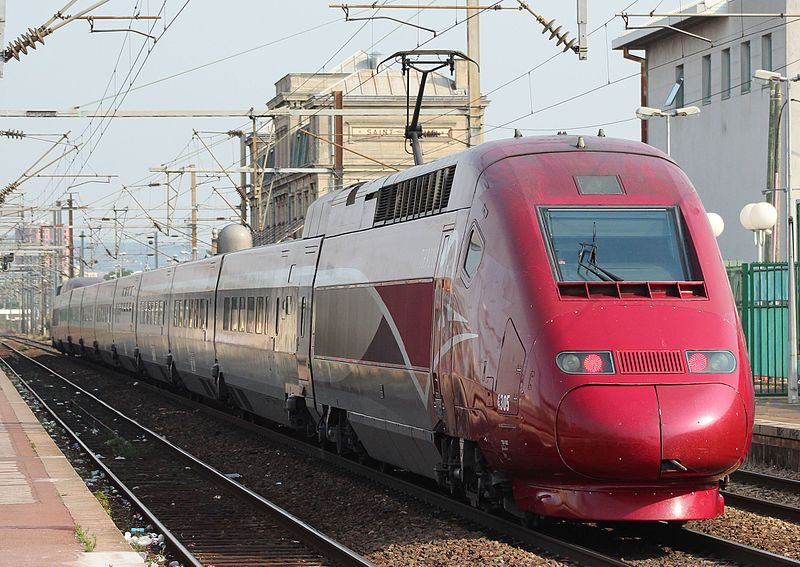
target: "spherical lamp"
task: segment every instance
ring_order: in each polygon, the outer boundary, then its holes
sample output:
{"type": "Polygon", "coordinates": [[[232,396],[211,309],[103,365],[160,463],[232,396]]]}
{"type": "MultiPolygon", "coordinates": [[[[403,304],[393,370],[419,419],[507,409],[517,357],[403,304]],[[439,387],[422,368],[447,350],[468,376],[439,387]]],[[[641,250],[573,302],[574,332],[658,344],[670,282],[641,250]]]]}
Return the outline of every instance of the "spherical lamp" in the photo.
{"type": "Polygon", "coordinates": [[[767,202],[759,202],[754,205],[750,211],[750,221],[756,230],[765,230],[775,226],[777,219],[777,212],[774,206],[767,202]]]}
{"type": "Polygon", "coordinates": [[[711,212],[706,214],[710,224],[715,238],[717,238],[721,235],[724,230],[724,221],[720,215],[716,213],[711,212]]]}
{"type": "Polygon", "coordinates": [[[752,210],[756,203],[748,203],[741,209],[739,217],[740,222],[743,227],[748,230],[755,230],[755,227],[752,223],[750,219],[750,214],[752,210]]]}

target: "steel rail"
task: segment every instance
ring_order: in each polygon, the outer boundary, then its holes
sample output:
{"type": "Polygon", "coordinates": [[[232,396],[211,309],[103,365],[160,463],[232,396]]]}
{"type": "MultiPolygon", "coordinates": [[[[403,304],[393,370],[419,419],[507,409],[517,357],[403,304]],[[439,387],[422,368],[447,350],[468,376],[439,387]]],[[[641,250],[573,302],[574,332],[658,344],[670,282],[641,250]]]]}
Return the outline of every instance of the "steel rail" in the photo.
{"type": "MultiPolygon", "coordinates": [[[[454,514],[497,533],[512,537],[525,544],[589,567],[626,567],[628,563],[582,546],[524,527],[517,523],[488,513],[457,501],[448,496],[427,489],[324,450],[318,446],[300,441],[294,437],[261,425],[244,420],[237,416],[143,381],[139,381],[138,385],[191,409],[198,409],[215,418],[238,427],[258,434],[277,444],[283,445],[303,455],[312,457],[412,497],[424,503],[454,514]]],[[[26,339],[13,338],[17,341],[36,344],[36,348],[43,348],[56,355],[61,353],[48,344],[26,339]]],[[[74,358],[77,363],[81,358],[74,358]]],[[[93,364],[92,368],[99,368],[93,364]]]]}
{"type": "MultiPolygon", "coordinates": [[[[286,529],[298,537],[302,542],[338,564],[348,567],[374,567],[374,565],[356,553],[245,486],[228,477],[223,473],[166,439],[162,436],[111,406],[93,394],[36,360],[9,345],[7,340],[0,340],[4,346],[52,375],[65,382],[116,415],[147,434],[198,467],[217,480],[225,484],[256,502],[281,521],[286,529]]],[[[59,418],[59,423],[64,423],[59,418]]],[[[15,338],[10,340],[19,341],[15,338]]]]}
{"type": "MultiPolygon", "coordinates": [[[[588,566],[601,565],[623,566],[629,564],[591,549],[568,542],[560,538],[529,529],[511,521],[487,513],[457,501],[449,497],[375,470],[307,443],[300,442],[295,438],[267,427],[246,421],[234,415],[145,382],[139,382],[139,385],[188,407],[199,409],[216,418],[259,434],[305,455],[314,457],[393,489],[410,495],[425,503],[455,514],[484,527],[512,537],[524,543],[565,558],[571,559],[588,566]]],[[[668,540],[673,547],[679,549],[689,548],[702,554],[716,554],[731,560],[766,566],[789,566],[800,567],[800,561],[787,557],[687,528],[678,529],[657,527],[649,532],[660,541],[668,540]]],[[[783,483],[786,479],[777,480],[767,475],[742,471],[734,474],[733,478],[756,478],[763,483],[770,481],[783,483]]],[[[59,352],[46,345],[54,354],[59,352]]]]}
{"type": "Polygon", "coordinates": [[[734,506],[755,513],[783,519],[788,521],[800,523],[800,508],[749,496],[739,494],[728,491],[719,491],[724,496],[726,505],[734,506]]]}
{"type": "Polygon", "coordinates": [[[758,484],[767,487],[780,489],[794,492],[800,494],[800,481],[773,475],[744,470],[738,470],[730,476],[733,481],[739,481],[751,484],[758,484]]]}
{"type": "MultiPolygon", "coordinates": [[[[173,533],[164,526],[145,504],[138,499],[129,487],[110,470],[105,464],[86,444],[77,433],[70,428],[58,415],[39,395],[28,382],[17,373],[5,359],[0,358],[0,360],[19,381],[70,437],[91,458],[94,463],[106,476],[111,482],[132,504],[163,536],[182,563],[196,567],[203,567],[202,563],[181,543],[173,533]]],[[[7,348],[14,349],[6,344],[7,348]]]]}
{"type": "Polygon", "coordinates": [[[706,553],[710,552],[722,556],[735,562],[740,562],[761,567],[781,566],[789,566],[796,567],[800,566],[800,561],[789,557],[783,556],[747,545],[724,539],[685,527],[679,530],[664,530],[659,536],[670,541],[673,546],[680,549],[688,547],[706,553]]]}

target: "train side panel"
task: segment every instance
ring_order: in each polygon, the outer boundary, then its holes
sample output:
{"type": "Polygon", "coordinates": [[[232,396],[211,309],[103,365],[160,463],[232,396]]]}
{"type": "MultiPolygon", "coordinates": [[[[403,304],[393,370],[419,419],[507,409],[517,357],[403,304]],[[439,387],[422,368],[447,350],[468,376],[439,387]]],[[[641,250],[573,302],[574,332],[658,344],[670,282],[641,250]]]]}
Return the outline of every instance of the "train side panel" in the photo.
{"type": "Polygon", "coordinates": [[[82,288],[80,324],[80,328],[78,341],[80,353],[84,356],[95,358],[96,354],[95,344],[96,340],[95,327],[95,306],[98,289],[97,284],[82,288]]]}
{"type": "Polygon", "coordinates": [[[252,249],[226,255],[219,281],[215,341],[218,362],[225,386],[233,402],[244,409],[280,423],[289,423],[287,401],[289,397],[309,398],[313,396],[308,378],[307,355],[297,355],[301,345],[307,350],[311,311],[311,288],[321,239],[306,239],[272,246],[252,249]],[[306,370],[300,372],[299,364],[306,370]]]}
{"type": "Polygon", "coordinates": [[[118,283],[115,290],[114,299],[113,332],[116,355],[118,363],[128,371],[139,371],[138,350],[136,344],[136,301],[142,274],[134,274],[121,279],[118,283]]]}
{"type": "Polygon", "coordinates": [[[65,353],[68,345],[69,313],[69,306],[71,291],[62,291],[56,297],[54,301],[52,324],[51,325],[51,332],[53,345],[61,351],[65,353]]]}
{"type": "Polygon", "coordinates": [[[95,304],[95,334],[99,359],[108,364],[114,364],[114,359],[113,352],[114,340],[112,330],[114,293],[117,285],[117,280],[111,280],[99,284],[95,304]]]}
{"type": "Polygon", "coordinates": [[[174,271],[173,266],[168,268],[145,272],[141,276],[141,283],[137,301],[136,326],[136,342],[143,369],[154,379],[165,381],[169,381],[167,356],[169,352],[168,334],[167,307],[174,271]]]}
{"type": "Polygon", "coordinates": [[[464,213],[452,212],[370,230],[368,236],[361,231],[325,239],[314,289],[314,339],[312,365],[317,404],[347,410],[347,418],[367,452],[375,458],[430,477],[441,458],[435,444],[433,430],[439,420],[434,411],[431,375],[433,321],[436,269],[444,234],[454,231],[464,213]]]}
{"type": "Polygon", "coordinates": [[[192,392],[213,398],[217,396],[214,384],[216,357],[214,342],[214,318],[217,310],[216,291],[220,270],[224,260],[222,255],[190,263],[180,264],[174,267],[174,274],[167,307],[167,313],[169,328],[169,353],[173,366],[174,378],[192,392]]]}
{"type": "Polygon", "coordinates": [[[81,306],[83,294],[83,289],[79,288],[69,292],[69,304],[67,328],[67,336],[66,349],[68,353],[75,354],[80,354],[80,346],[79,342],[81,327],[81,306]]]}

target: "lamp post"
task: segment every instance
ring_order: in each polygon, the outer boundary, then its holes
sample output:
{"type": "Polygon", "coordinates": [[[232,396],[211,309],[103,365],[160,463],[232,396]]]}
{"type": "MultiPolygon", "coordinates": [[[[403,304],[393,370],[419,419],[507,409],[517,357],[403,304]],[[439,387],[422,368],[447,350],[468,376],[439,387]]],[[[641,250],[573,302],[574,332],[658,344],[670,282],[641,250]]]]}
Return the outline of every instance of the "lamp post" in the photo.
{"type": "Polygon", "coordinates": [[[764,252],[765,236],[768,230],[772,229],[775,225],[777,221],[777,212],[774,206],[767,202],[759,202],[757,203],[749,203],[742,208],[739,216],[740,222],[744,228],[753,232],[757,251],[758,262],[764,262],[764,252]]]}
{"type": "Polygon", "coordinates": [[[638,108],[636,112],[637,119],[647,120],[653,117],[664,118],[666,121],[666,151],[667,155],[671,155],[671,143],[670,118],[691,116],[700,114],[701,110],[697,106],[692,106],[669,110],[662,110],[650,107],[643,106],[638,108]]]}
{"type": "MultiPolygon", "coordinates": [[[[792,151],[791,104],[787,113],[787,151],[786,182],[787,257],[788,279],[788,343],[789,350],[788,371],[788,403],[793,404],[799,403],[798,392],[797,360],[798,356],[795,267],[794,210],[797,203],[794,197],[791,178],[792,174],[792,151]]],[[[781,116],[786,105],[791,102],[800,102],[792,98],[791,89],[791,83],[800,80],[800,74],[793,77],[783,76],[776,72],[762,69],[758,69],[754,74],[754,78],[766,81],[776,81],[786,83],[787,95],[778,115],[776,137],[779,137],[781,116]]]]}

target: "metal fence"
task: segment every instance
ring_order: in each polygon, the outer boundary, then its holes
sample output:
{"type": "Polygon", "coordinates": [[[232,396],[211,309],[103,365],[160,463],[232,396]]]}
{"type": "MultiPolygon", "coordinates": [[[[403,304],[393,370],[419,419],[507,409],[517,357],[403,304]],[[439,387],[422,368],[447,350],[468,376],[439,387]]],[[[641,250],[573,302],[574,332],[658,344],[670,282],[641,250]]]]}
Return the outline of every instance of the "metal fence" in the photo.
{"type": "Polygon", "coordinates": [[[788,271],[786,263],[753,263],[727,267],[728,276],[743,326],[753,377],[756,395],[767,396],[787,395],[787,382],[788,342],[787,338],[788,316],[788,271]]]}

